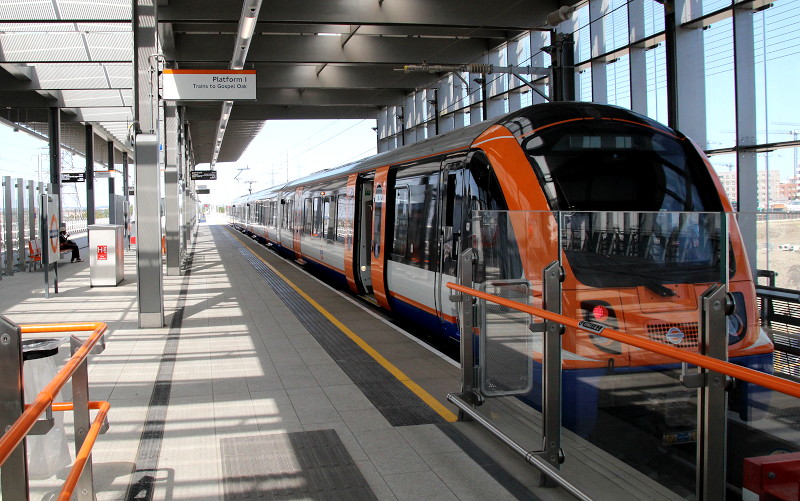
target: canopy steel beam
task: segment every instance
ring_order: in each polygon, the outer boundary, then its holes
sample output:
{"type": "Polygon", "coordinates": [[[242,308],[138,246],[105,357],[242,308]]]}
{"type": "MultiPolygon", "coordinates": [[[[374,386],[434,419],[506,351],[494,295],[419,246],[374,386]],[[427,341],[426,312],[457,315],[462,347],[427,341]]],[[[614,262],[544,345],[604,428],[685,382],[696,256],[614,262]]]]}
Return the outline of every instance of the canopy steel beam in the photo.
{"type": "MultiPolygon", "coordinates": [[[[524,1],[500,8],[494,3],[481,0],[441,0],[434,2],[427,0],[409,0],[380,4],[376,2],[351,2],[343,0],[307,0],[303,2],[273,2],[259,17],[260,22],[285,22],[336,24],[411,24],[476,27],[490,26],[525,30],[541,25],[548,13],[559,8],[561,3],[554,1],[524,1]]],[[[216,21],[223,20],[235,22],[239,19],[241,5],[237,2],[220,2],[216,0],[170,0],[168,5],[161,6],[159,13],[162,21],[216,21]]]]}

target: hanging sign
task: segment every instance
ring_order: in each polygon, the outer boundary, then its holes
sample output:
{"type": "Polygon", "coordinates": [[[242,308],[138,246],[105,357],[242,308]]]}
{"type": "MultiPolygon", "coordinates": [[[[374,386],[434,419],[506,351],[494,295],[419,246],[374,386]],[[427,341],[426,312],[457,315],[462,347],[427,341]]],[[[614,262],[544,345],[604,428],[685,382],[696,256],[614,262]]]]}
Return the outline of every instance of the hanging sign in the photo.
{"type": "Polygon", "coordinates": [[[163,100],[256,100],[256,70],[189,70],[165,69],[162,74],[163,90],[163,100]]]}
{"type": "Polygon", "coordinates": [[[66,183],[85,182],[86,178],[85,172],[61,172],[61,182],[66,183]]]}
{"type": "Polygon", "coordinates": [[[193,180],[217,180],[217,171],[213,170],[190,170],[190,178],[193,180]]]}

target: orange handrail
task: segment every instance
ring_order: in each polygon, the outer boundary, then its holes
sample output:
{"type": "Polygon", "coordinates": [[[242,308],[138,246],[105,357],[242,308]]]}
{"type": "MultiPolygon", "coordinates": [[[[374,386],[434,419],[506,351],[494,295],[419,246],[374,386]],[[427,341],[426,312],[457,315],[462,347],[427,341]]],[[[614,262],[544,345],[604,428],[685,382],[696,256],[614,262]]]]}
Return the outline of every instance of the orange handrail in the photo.
{"type": "Polygon", "coordinates": [[[88,432],[80,449],[76,455],[76,459],[68,475],[65,483],[58,497],[58,501],[69,501],[85,467],[88,462],[89,456],[102,426],[105,418],[110,408],[109,402],[105,401],[93,401],[89,403],[89,409],[97,409],[98,412],[88,432]]]}
{"type": "Polygon", "coordinates": [[[577,320],[545,310],[509,300],[454,283],[448,282],[446,287],[460,292],[483,299],[526,313],[598,335],[640,348],[657,353],[710,370],[717,372],[795,397],[800,399],[800,384],[731,363],[702,355],[697,353],[683,351],[677,348],[624,333],[607,327],[600,333],[594,332],[580,326],[577,320]]]}
{"type": "Polygon", "coordinates": [[[101,321],[92,323],[52,324],[32,324],[19,326],[22,333],[68,332],[93,331],[87,340],[83,343],[51,381],[37,396],[10,428],[0,439],[0,465],[1,467],[32,428],[38,418],[54,400],[56,395],[63,387],[87,357],[93,348],[101,338],[107,329],[107,325],[101,321]]]}

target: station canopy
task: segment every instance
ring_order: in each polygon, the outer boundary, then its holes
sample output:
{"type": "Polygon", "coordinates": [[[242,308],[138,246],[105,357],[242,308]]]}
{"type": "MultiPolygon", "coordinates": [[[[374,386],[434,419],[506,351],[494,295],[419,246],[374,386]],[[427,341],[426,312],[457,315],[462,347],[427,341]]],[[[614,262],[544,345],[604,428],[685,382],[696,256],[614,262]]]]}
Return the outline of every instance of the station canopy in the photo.
{"type": "MultiPolygon", "coordinates": [[[[267,119],[374,119],[382,107],[402,104],[404,97],[415,90],[433,86],[442,74],[402,71],[404,65],[462,65],[485,62],[487,52],[544,24],[547,14],[560,6],[556,0],[526,0],[495,2],[481,0],[311,0],[296,1],[228,0],[157,0],[160,53],[152,56],[159,69],[233,69],[244,40],[248,44],[241,68],[257,71],[256,101],[233,103],[217,162],[236,161],[267,119]],[[258,13],[252,36],[242,39],[242,22],[249,8],[258,13]]],[[[85,149],[85,124],[91,124],[99,134],[128,148],[134,115],[133,65],[134,43],[131,0],[5,0],[0,3],[0,119],[47,135],[48,108],[62,108],[62,142],[78,153],[85,149]]],[[[185,109],[194,163],[211,162],[223,101],[178,101],[185,109]]]]}

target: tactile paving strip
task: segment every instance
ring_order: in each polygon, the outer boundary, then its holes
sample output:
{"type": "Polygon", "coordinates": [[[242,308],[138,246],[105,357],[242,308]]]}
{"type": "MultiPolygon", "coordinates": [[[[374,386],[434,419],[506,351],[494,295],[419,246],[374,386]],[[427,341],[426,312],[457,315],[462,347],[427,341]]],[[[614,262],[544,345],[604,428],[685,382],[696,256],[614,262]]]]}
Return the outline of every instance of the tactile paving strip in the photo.
{"type": "Polygon", "coordinates": [[[310,499],[319,500],[373,500],[377,499],[335,431],[325,430],[228,438],[221,441],[221,451],[223,460],[224,500],[231,501],[259,499],[282,500],[310,499]]]}
{"type": "Polygon", "coordinates": [[[402,426],[443,423],[444,419],[358,346],[262,262],[236,238],[227,231],[223,231],[237,249],[265,279],[311,334],[372,403],[393,426],[402,426]]]}

